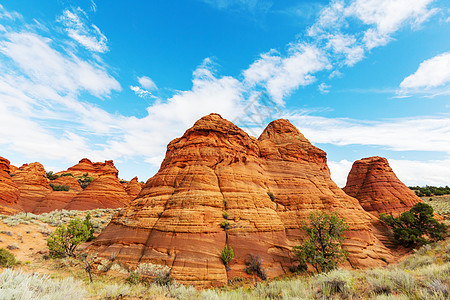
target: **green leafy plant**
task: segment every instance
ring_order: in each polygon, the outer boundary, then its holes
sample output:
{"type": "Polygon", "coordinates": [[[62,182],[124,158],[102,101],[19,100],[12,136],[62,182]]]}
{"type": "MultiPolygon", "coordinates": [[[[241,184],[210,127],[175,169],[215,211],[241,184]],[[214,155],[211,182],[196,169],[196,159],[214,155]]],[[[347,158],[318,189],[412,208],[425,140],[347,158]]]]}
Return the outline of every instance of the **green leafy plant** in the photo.
{"type": "Polygon", "coordinates": [[[74,177],[75,176],[71,173],[64,173],[60,175],[61,177],[66,176],[74,177]]]}
{"type": "Polygon", "coordinates": [[[229,215],[228,212],[224,211],[222,214],[222,215],[224,219],[228,219],[229,215]]]}
{"type": "Polygon", "coordinates": [[[408,211],[403,213],[398,217],[393,217],[392,215],[380,214],[380,220],[384,222],[393,229],[394,239],[400,244],[408,247],[419,244],[426,244],[430,242],[444,239],[447,232],[447,225],[440,223],[433,217],[433,209],[430,205],[420,202],[419,202],[408,211]]]}
{"type": "Polygon", "coordinates": [[[69,221],[68,225],[66,226],[63,224],[56,228],[55,232],[50,235],[47,240],[47,245],[49,249],[49,257],[55,258],[67,256],[74,257],[76,256],[74,252],[79,245],[85,242],[90,241],[94,239],[93,232],[94,234],[94,229],[93,225],[90,221],[90,215],[87,215],[83,221],[78,218],[69,221]]]}
{"type": "Polygon", "coordinates": [[[0,266],[3,267],[11,267],[16,265],[19,263],[15,257],[14,254],[3,248],[0,248],[0,266]]]}
{"type": "Polygon", "coordinates": [[[48,171],[47,173],[46,171],[46,176],[48,179],[53,180],[59,178],[60,176],[53,173],[53,171],[48,171]]]}
{"type": "Polygon", "coordinates": [[[225,266],[227,271],[229,270],[229,262],[233,259],[234,255],[234,253],[232,247],[228,247],[228,245],[225,245],[223,250],[222,251],[221,256],[222,262],[223,262],[225,266]]]}
{"type": "Polygon", "coordinates": [[[54,191],[68,191],[70,190],[70,186],[64,185],[56,185],[52,183],[48,184],[51,186],[54,191]]]}
{"type": "Polygon", "coordinates": [[[303,224],[302,229],[306,231],[307,236],[302,245],[293,248],[294,254],[300,263],[300,269],[306,269],[306,262],[312,265],[318,273],[329,271],[335,269],[338,263],[344,261],[348,255],[347,251],[342,248],[342,243],[345,239],[344,234],[348,229],[345,219],[341,218],[335,213],[329,214],[323,211],[320,211],[309,214],[309,225],[303,224]]]}

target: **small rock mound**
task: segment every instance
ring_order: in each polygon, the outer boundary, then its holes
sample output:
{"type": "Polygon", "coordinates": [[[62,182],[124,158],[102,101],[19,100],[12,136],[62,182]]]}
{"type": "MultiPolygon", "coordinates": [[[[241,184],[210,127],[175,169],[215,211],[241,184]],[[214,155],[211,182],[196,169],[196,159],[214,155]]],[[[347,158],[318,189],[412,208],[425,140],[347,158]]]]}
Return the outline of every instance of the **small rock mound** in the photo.
{"type": "Polygon", "coordinates": [[[422,201],[416,194],[399,180],[390,166],[386,158],[376,156],[370,157],[355,161],[348,176],[346,185],[343,189],[348,195],[358,199],[362,207],[367,211],[377,216],[381,213],[390,213],[397,215],[408,210],[417,203],[422,201]]]}

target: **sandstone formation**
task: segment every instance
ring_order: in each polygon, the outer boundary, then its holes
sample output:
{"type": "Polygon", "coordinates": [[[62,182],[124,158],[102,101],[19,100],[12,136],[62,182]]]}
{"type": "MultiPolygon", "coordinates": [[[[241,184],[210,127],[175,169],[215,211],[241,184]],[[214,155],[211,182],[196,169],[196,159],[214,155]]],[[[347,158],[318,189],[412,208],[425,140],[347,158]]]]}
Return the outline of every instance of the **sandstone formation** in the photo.
{"type": "Polygon", "coordinates": [[[11,178],[10,173],[11,173],[10,166],[10,162],[6,159],[0,156],[0,214],[14,214],[22,210],[22,208],[19,202],[20,193],[18,188],[11,178]]]}
{"type": "Polygon", "coordinates": [[[114,172],[110,173],[106,173],[97,177],[82,191],[71,200],[65,208],[69,210],[89,210],[99,208],[118,208],[123,207],[128,204],[132,199],[125,190],[118,178],[117,173],[114,172]]]}
{"type": "Polygon", "coordinates": [[[375,156],[355,161],[349,174],[347,179],[347,183],[343,190],[349,195],[358,199],[362,207],[367,211],[377,216],[381,213],[390,213],[397,215],[408,210],[417,203],[422,201],[416,194],[399,180],[391,168],[386,158],[375,156]]]}
{"type": "Polygon", "coordinates": [[[39,162],[35,162],[30,164],[25,164],[18,169],[12,179],[17,186],[20,191],[20,202],[25,212],[32,212],[38,203],[46,196],[52,192],[52,188],[50,186],[46,177],[46,173],[44,167],[39,162]]]}
{"type": "Polygon", "coordinates": [[[80,184],[77,179],[71,176],[62,176],[49,182],[55,185],[64,185],[69,187],[70,189],[70,191],[78,193],[82,191],[83,190],[80,185],[80,184]]]}
{"type": "Polygon", "coordinates": [[[104,174],[113,174],[118,175],[118,171],[114,165],[113,160],[106,160],[104,163],[98,162],[93,163],[92,161],[86,158],[84,158],[79,161],[79,163],[69,168],[65,171],[58,172],[57,175],[60,175],[66,173],[70,173],[74,176],[83,176],[83,174],[88,173],[89,176],[97,177],[104,174]]]}
{"type": "Polygon", "coordinates": [[[391,259],[391,254],[378,238],[380,224],[374,216],[364,211],[357,200],[347,195],[331,180],[325,152],[315,147],[287,120],[277,120],[269,124],[257,141],[235,125],[216,114],[211,114],[200,119],[181,137],[169,143],[165,158],[158,173],[148,181],[136,199],[116,216],[89,249],[102,257],[117,255],[117,260],[135,267],[138,263],[149,262],[171,266],[171,277],[182,283],[202,286],[221,285],[236,276],[249,276],[244,272],[245,261],[252,254],[259,256],[268,276],[272,278],[286,273],[292,263],[292,246],[299,245],[302,237],[300,226],[310,213],[316,210],[334,211],[346,218],[350,227],[345,245],[349,253],[349,263],[355,267],[378,266],[391,259]],[[226,243],[234,249],[234,258],[230,264],[231,270],[227,272],[219,256],[226,243]]]}
{"type": "Polygon", "coordinates": [[[125,189],[128,194],[133,200],[139,194],[142,188],[141,184],[138,182],[138,178],[136,177],[135,177],[126,185],[125,189]]]}
{"type": "Polygon", "coordinates": [[[72,200],[77,194],[83,190],[80,185],[78,181],[74,177],[68,176],[62,176],[49,182],[56,186],[64,185],[70,187],[69,191],[53,191],[49,194],[44,197],[36,206],[33,210],[33,213],[38,214],[50,212],[56,210],[60,210],[65,209],[72,200]]]}

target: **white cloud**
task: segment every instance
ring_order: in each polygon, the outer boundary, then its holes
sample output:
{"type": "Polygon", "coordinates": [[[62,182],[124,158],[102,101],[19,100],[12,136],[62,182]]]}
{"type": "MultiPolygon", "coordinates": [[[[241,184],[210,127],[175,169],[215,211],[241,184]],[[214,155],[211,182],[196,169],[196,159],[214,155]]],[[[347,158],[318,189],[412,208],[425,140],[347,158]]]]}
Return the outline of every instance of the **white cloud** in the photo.
{"type": "Polygon", "coordinates": [[[14,11],[7,11],[0,3],[0,19],[7,19],[11,20],[20,19],[22,18],[22,15],[14,11]]]}
{"type": "Polygon", "coordinates": [[[394,119],[382,121],[364,121],[348,119],[335,119],[305,115],[286,114],[284,117],[288,118],[304,134],[314,143],[327,143],[340,146],[351,145],[371,145],[380,146],[393,151],[438,151],[450,154],[450,116],[394,119]]]}
{"type": "Polygon", "coordinates": [[[422,186],[426,184],[430,185],[441,186],[449,185],[450,171],[450,159],[438,160],[424,161],[402,160],[389,159],[390,166],[391,166],[399,179],[408,186],[415,186],[417,185],[422,186]]]}
{"type": "Polygon", "coordinates": [[[415,27],[421,24],[437,11],[428,7],[433,0],[417,0],[413,1],[409,0],[356,0],[351,5],[346,8],[345,14],[349,16],[354,16],[358,18],[366,24],[374,26],[366,31],[364,37],[364,41],[368,49],[387,44],[390,40],[392,34],[400,29],[403,25],[408,23],[415,27]]]}
{"type": "Polygon", "coordinates": [[[138,77],[138,81],[142,88],[149,90],[156,90],[158,89],[156,85],[152,79],[146,76],[141,76],[143,77],[138,77]]]}
{"type": "Polygon", "coordinates": [[[345,186],[348,175],[351,169],[353,163],[347,160],[343,160],[339,161],[328,161],[328,165],[331,173],[331,177],[334,182],[341,188],[345,186]]]}
{"type": "Polygon", "coordinates": [[[332,87],[324,83],[322,83],[318,85],[318,90],[323,94],[329,93],[329,88],[332,87]]]}
{"type": "Polygon", "coordinates": [[[87,19],[87,15],[82,9],[78,7],[77,9],[71,11],[67,9],[63,11],[63,13],[59,20],[65,27],[67,32],[70,37],[79,43],[87,49],[95,52],[104,53],[108,51],[107,40],[106,36],[103,34],[97,26],[93,24],[89,25],[89,21],[87,19]]]}
{"type": "Polygon", "coordinates": [[[130,86],[130,89],[135,92],[136,95],[142,98],[151,98],[155,97],[151,92],[142,88],[138,86],[130,86]]]}
{"type": "Polygon", "coordinates": [[[0,42],[0,52],[11,59],[19,67],[23,74],[29,77],[34,83],[46,86],[51,87],[59,93],[75,93],[85,90],[98,97],[107,96],[114,90],[121,90],[120,84],[112,77],[100,66],[83,60],[73,55],[69,56],[65,56],[50,46],[52,41],[32,33],[22,32],[20,33],[11,33],[6,35],[7,40],[0,42]]]}
{"type": "Polygon", "coordinates": [[[403,80],[400,85],[399,95],[406,95],[410,93],[423,93],[427,94],[450,93],[450,51],[436,56],[421,63],[415,73],[410,75],[403,80]]]}
{"type": "Polygon", "coordinates": [[[315,77],[311,74],[329,67],[327,58],[319,49],[314,46],[306,44],[300,44],[298,45],[292,45],[289,51],[289,55],[283,59],[278,53],[272,51],[264,54],[246,70],[244,72],[245,81],[251,86],[258,84],[262,84],[277,103],[283,103],[283,98],[299,87],[307,85],[315,81],[315,77]]]}

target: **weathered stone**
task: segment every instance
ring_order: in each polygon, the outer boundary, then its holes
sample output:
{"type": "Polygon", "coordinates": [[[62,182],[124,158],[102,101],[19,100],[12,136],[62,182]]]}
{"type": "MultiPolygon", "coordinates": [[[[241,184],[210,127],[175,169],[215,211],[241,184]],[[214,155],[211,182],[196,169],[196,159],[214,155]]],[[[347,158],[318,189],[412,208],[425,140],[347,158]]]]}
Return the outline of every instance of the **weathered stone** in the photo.
{"type": "Polygon", "coordinates": [[[20,192],[17,186],[11,178],[10,161],[2,157],[0,157],[0,214],[14,214],[22,210],[22,208],[19,202],[20,192]]]}

